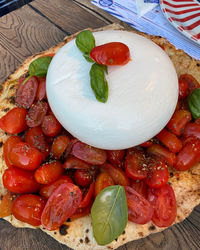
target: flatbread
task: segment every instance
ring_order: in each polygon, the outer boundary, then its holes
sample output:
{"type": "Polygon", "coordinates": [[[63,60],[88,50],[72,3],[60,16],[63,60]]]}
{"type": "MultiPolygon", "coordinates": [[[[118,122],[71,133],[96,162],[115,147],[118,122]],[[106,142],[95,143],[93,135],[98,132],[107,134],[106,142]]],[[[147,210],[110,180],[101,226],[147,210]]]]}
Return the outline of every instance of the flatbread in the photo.
{"type": "MultiPolygon", "coordinates": [[[[99,246],[94,239],[92,229],[90,216],[87,216],[70,222],[66,222],[59,230],[51,231],[47,231],[41,225],[41,229],[58,241],[72,248],[84,250],[85,249],[89,250],[104,249],[115,249],[124,244],[130,241],[136,240],[147,236],[152,233],[160,232],[166,228],[157,228],[152,222],[150,222],[144,225],[137,225],[129,221],[123,234],[107,246],[99,246]]],[[[173,188],[175,192],[178,207],[177,216],[175,223],[183,221],[200,202],[200,163],[189,170],[182,172],[178,172],[172,169],[170,171],[170,176],[169,183],[173,188]]],[[[50,53],[55,53],[66,43],[75,38],[77,34],[67,37],[58,45],[36,55],[30,57],[12,74],[9,77],[2,85],[0,92],[0,117],[6,114],[6,112],[15,106],[14,99],[15,94],[18,84],[16,80],[22,75],[27,73],[29,65],[31,61],[42,55],[46,55],[50,53]]],[[[174,64],[178,75],[187,73],[193,75],[200,83],[200,61],[193,59],[181,50],[176,50],[174,46],[169,43],[166,39],[160,37],[150,36],[140,33],[138,33],[150,39],[164,48],[174,64]]],[[[6,168],[7,168],[5,163],[3,157],[0,157],[0,195],[4,195],[6,191],[3,186],[2,181],[2,176],[6,168]]],[[[4,219],[10,222],[14,227],[25,227],[36,228],[17,220],[12,215],[4,218],[4,219]]],[[[2,131],[0,131],[0,155],[2,156],[3,148],[3,144],[8,137],[9,136],[2,131]]],[[[114,29],[125,29],[117,24],[113,24],[102,28],[94,30],[95,31],[114,29]]]]}

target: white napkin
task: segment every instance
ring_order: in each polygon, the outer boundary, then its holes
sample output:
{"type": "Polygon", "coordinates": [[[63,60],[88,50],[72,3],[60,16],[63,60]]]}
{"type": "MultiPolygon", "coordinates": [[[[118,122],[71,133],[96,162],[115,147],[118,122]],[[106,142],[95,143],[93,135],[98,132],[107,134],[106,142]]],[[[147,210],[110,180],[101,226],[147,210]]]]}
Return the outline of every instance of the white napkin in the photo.
{"type": "Polygon", "coordinates": [[[136,0],[137,12],[138,16],[140,17],[144,15],[148,12],[152,10],[152,9],[158,5],[158,3],[154,3],[159,1],[148,1],[140,0],[136,0]]]}

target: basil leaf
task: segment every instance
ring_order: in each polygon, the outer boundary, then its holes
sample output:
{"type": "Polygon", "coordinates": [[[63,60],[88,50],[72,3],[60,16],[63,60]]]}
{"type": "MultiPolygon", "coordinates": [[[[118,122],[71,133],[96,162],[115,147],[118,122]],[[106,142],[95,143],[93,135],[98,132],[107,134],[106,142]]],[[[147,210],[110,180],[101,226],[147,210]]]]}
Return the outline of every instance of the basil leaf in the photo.
{"type": "Polygon", "coordinates": [[[107,101],[108,95],[108,85],[107,81],[105,77],[105,66],[100,65],[96,63],[94,63],[91,68],[90,73],[90,81],[91,87],[95,95],[97,100],[104,103],[107,101]]]}
{"type": "Polygon", "coordinates": [[[29,66],[29,75],[34,76],[42,77],[46,76],[49,65],[52,59],[53,58],[48,56],[46,57],[40,57],[36,59],[32,62],[31,63],[29,66]]]}
{"type": "Polygon", "coordinates": [[[85,54],[83,55],[85,59],[89,62],[93,63],[94,61],[90,58],[89,54],[85,54]]]}
{"type": "Polygon", "coordinates": [[[76,44],[80,51],[85,55],[89,55],[90,51],[95,47],[95,39],[91,31],[87,30],[81,32],[77,35],[76,40],[76,44]]]}
{"type": "Polygon", "coordinates": [[[91,211],[91,215],[93,231],[94,236],[96,240],[99,245],[104,245],[108,244],[114,240],[121,235],[125,228],[128,220],[128,210],[126,196],[125,192],[124,187],[119,185],[111,186],[104,189],[96,198],[93,204],[91,211]]]}

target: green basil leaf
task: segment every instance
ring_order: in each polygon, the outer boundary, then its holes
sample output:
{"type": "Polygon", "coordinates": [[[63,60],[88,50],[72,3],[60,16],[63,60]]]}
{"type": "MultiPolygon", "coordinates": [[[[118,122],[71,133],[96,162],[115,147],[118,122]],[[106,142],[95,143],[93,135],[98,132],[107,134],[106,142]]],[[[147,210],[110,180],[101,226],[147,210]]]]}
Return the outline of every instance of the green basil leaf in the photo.
{"type": "Polygon", "coordinates": [[[77,35],[76,40],[76,44],[80,51],[85,55],[89,55],[90,51],[95,47],[95,39],[91,31],[87,30],[81,32],[77,35]]]}
{"type": "Polygon", "coordinates": [[[193,118],[196,119],[198,119],[200,116],[200,89],[198,88],[197,88],[193,90],[189,95],[187,99],[189,109],[193,118]]]}
{"type": "Polygon", "coordinates": [[[31,63],[29,66],[29,75],[34,76],[42,77],[46,76],[49,65],[52,59],[53,58],[48,56],[46,57],[40,57],[36,59],[32,62],[31,63]]]}
{"type": "Polygon", "coordinates": [[[107,101],[108,95],[108,85],[107,81],[105,77],[105,66],[100,65],[96,63],[94,63],[91,68],[90,73],[90,81],[91,87],[95,95],[97,100],[104,103],[107,101]]]}
{"type": "Polygon", "coordinates": [[[96,198],[93,204],[91,211],[91,215],[93,231],[94,236],[96,240],[99,245],[104,245],[108,244],[114,240],[121,235],[125,228],[128,220],[128,210],[126,196],[125,192],[124,187],[119,185],[111,186],[104,189],[96,198]]]}
{"type": "Polygon", "coordinates": [[[93,63],[94,62],[90,57],[88,54],[85,54],[83,55],[85,59],[89,62],[93,63]]]}

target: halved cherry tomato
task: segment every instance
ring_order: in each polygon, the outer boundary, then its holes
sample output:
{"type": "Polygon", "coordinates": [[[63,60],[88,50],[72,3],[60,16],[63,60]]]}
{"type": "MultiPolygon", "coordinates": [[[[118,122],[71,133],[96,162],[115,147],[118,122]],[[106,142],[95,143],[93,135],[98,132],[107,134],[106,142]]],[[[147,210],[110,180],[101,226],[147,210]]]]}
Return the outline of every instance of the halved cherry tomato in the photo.
{"type": "Polygon", "coordinates": [[[72,154],[76,157],[90,164],[99,165],[104,164],[107,158],[107,156],[106,151],[101,149],[96,148],[88,145],[82,142],[78,141],[79,142],[74,143],[72,147],[72,154]]]}
{"type": "Polygon", "coordinates": [[[82,198],[82,193],[80,189],[75,185],[71,183],[63,183],[55,190],[48,200],[41,217],[42,224],[46,229],[51,231],[54,230],[58,229],[65,221],[73,215],[79,206],[81,202],[82,198]]]}
{"type": "Polygon", "coordinates": [[[43,160],[45,160],[49,154],[50,152],[50,148],[47,142],[44,134],[43,133],[41,128],[39,127],[35,127],[33,128],[29,128],[31,129],[27,130],[25,137],[25,142],[29,144],[29,145],[38,149],[43,155],[43,160]]]}
{"type": "Polygon", "coordinates": [[[1,196],[0,203],[0,218],[2,218],[8,216],[12,214],[12,206],[14,201],[13,197],[9,191],[7,191],[7,192],[2,198],[1,196]]]}
{"type": "Polygon", "coordinates": [[[153,223],[157,226],[160,227],[167,227],[171,225],[175,220],[177,213],[177,208],[175,195],[173,189],[170,185],[166,184],[166,185],[160,188],[154,189],[156,188],[149,188],[148,193],[148,200],[153,207],[154,208],[154,212],[152,218],[153,223]]]}
{"type": "Polygon", "coordinates": [[[180,76],[179,79],[179,86],[185,84],[183,85],[187,85],[187,90],[186,88],[185,93],[186,91],[185,96],[188,96],[192,90],[196,89],[194,88],[199,88],[200,84],[198,82],[192,75],[188,74],[184,74],[180,76]]]}
{"type": "Polygon", "coordinates": [[[86,194],[85,195],[82,200],[80,204],[79,208],[87,207],[91,200],[94,193],[95,185],[95,184],[96,183],[92,182],[89,187],[86,194]]]}
{"type": "Polygon", "coordinates": [[[92,183],[93,179],[93,178],[89,171],[87,170],[79,169],[81,170],[77,169],[79,170],[76,170],[74,177],[75,178],[75,182],[78,186],[85,187],[89,186],[92,183]]]}
{"type": "Polygon", "coordinates": [[[109,186],[115,185],[115,184],[111,176],[106,172],[103,172],[99,174],[95,182],[95,197],[104,189],[109,186]]]}
{"type": "Polygon", "coordinates": [[[167,128],[176,135],[179,136],[182,134],[185,126],[192,118],[191,117],[191,113],[189,111],[185,110],[178,110],[177,109],[170,120],[167,125],[167,128]]]}
{"type": "Polygon", "coordinates": [[[35,148],[24,142],[19,142],[13,146],[8,156],[13,165],[14,165],[17,167],[27,170],[34,170],[39,167],[43,160],[43,156],[41,152],[35,148]]]}
{"type": "Polygon", "coordinates": [[[47,136],[52,137],[56,136],[60,133],[62,128],[61,125],[55,117],[54,115],[46,115],[43,120],[41,127],[43,131],[43,133],[47,136]]]}
{"type": "Polygon", "coordinates": [[[179,80],[179,99],[184,99],[188,94],[188,86],[187,82],[180,79],[179,80]]]}
{"type": "Polygon", "coordinates": [[[145,181],[146,180],[131,180],[131,184],[130,185],[134,190],[145,198],[147,198],[147,193],[148,187],[145,181]]]}
{"type": "Polygon", "coordinates": [[[180,139],[174,134],[168,131],[164,128],[160,133],[155,136],[160,140],[158,141],[162,142],[171,152],[176,153],[180,151],[182,147],[182,143],[180,139]]]}
{"type": "Polygon", "coordinates": [[[130,184],[130,182],[128,178],[124,172],[119,168],[118,167],[114,167],[114,166],[108,163],[106,163],[101,166],[101,170],[107,172],[111,177],[116,185],[129,186],[130,184]]]}
{"type": "Polygon", "coordinates": [[[23,83],[25,79],[25,77],[23,77],[19,79],[19,86],[16,94],[16,98],[15,100],[17,104],[21,107],[25,108],[26,109],[30,108],[33,103],[35,99],[38,87],[38,82],[37,77],[33,76],[28,79],[26,83],[23,83]]]}
{"type": "Polygon", "coordinates": [[[168,168],[167,167],[163,159],[156,157],[151,157],[148,163],[148,172],[147,177],[145,180],[148,186],[152,188],[158,188],[167,184],[169,176],[168,168]]]}
{"type": "Polygon", "coordinates": [[[70,138],[69,137],[64,135],[61,135],[56,138],[55,138],[51,147],[51,152],[54,157],[54,158],[59,159],[64,153],[70,142],[70,138]]]}
{"type": "Polygon", "coordinates": [[[29,127],[36,127],[41,125],[43,121],[46,114],[47,114],[48,106],[46,102],[42,101],[37,101],[39,102],[34,103],[30,108],[26,117],[26,122],[29,127]]]}
{"type": "Polygon", "coordinates": [[[95,47],[91,50],[90,55],[91,59],[98,63],[98,64],[107,65],[123,65],[129,62],[130,60],[130,52],[128,46],[123,43],[117,42],[111,42],[98,46],[95,47]]]}
{"type": "Polygon", "coordinates": [[[125,169],[126,175],[130,178],[135,180],[139,179],[143,179],[146,178],[147,174],[147,167],[145,155],[144,150],[135,147],[128,150],[127,153],[125,161],[125,169]]]}
{"type": "Polygon", "coordinates": [[[40,187],[40,185],[35,181],[34,176],[34,172],[21,169],[13,167],[6,169],[3,175],[3,181],[4,187],[10,191],[10,192],[19,193],[34,193],[38,191],[40,187]]]}
{"type": "Polygon", "coordinates": [[[117,167],[122,168],[123,164],[123,159],[125,154],[125,150],[107,150],[108,161],[112,164],[117,167]]]}
{"type": "Polygon", "coordinates": [[[153,139],[151,140],[149,140],[139,145],[139,146],[147,148],[148,147],[152,145],[153,143],[153,139]]]}
{"type": "Polygon", "coordinates": [[[185,127],[183,133],[183,137],[185,138],[192,137],[200,139],[200,124],[199,124],[195,122],[196,123],[188,123],[185,127]]]}
{"type": "Polygon", "coordinates": [[[151,220],[153,213],[153,208],[149,202],[141,195],[134,190],[133,188],[129,187],[125,187],[126,197],[127,197],[128,213],[128,219],[133,222],[137,224],[145,224],[151,220]]]}
{"type": "Polygon", "coordinates": [[[19,133],[23,131],[27,128],[26,121],[27,110],[23,108],[19,108],[17,107],[12,109],[7,113],[7,114],[2,117],[1,116],[0,123],[0,128],[4,131],[10,134],[14,134],[19,133]]]}
{"type": "Polygon", "coordinates": [[[35,179],[38,183],[43,184],[49,184],[55,181],[61,176],[64,171],[62,164],[58,161],[51,161],[53,162],[49,162],[45,163],[38,168],[35,172],[35,179]]]}
{"type": "Polygon", "coordinates": [[[71,221],[72,221],[79,218],[83,217],[91,213],[91,208],[93,203],[92,199],[86,207],[81,207],[77,208],[77,209],[73,215],[71,216],[70,217],[71,221]]]}
{"type": "Polygon", "coordinates": [[[41,218],[42,212],[45,206],[45,199],[37,195],[30,194],[26,194],[18,197],[14,202],[12,208],[12,213],[16,219],[21,220],[19,221],[25,222],[33,226],[37,226],[41,225],[41,218]]]}
{"type": "Polygon", "coordinates": [[[17,144],[17,143],[22,141],[22,139],[18,136],[10,136],[6,141],[4,144],[3,151],[4,160],[5,160],[7,167],[14,167],[14,166],[11,161],[9,157],[9,153],[14,145],[17,144]]]}
{"type": "Polygon", "coordinates": [[[173,166],[176,158],[176,155],[168,150],[168,149],[158,144],[154,144],[152,145],[147,149],[147,153],[155,155],[160,157],[164,159],[166,163],[170,166],[173,166]]]}
{"type": "Polygon", "coordinates": [[[174,167],[178,170],[187,170],[191,167],[195,165],[196,163],[200,161],[200,140],[198,139],[192,139],[186,143],[183,147],[182,149],[178,154],[176,158],[176,163],[175,161],[174,167]]]}
{"type": "Polygon", "coordinates": [[[40,101],[44,99],[47,99],[46,92],[46,77],[40,77],[38,78],[39,82],[38,89],[36,95],[36,100],[40,101]]]}
{"type": "Polygon", "coordinates": [[[68,158],[64,163],[63,167],[66,169],[91,169],[92,166],[89,164],[75,157],[70,157],[72,158],[68,158]]]}
{"type": "Polygon", "coordinates": [[[41,196],[47,199],[51,196],[51,194],[55,191],[57,187],[63,183],[73,183],[72,179],[67,175],[62,175],[61,177],[54,182],[43,186],[41,187],[40,192],[39,192],[41,196]]]}

